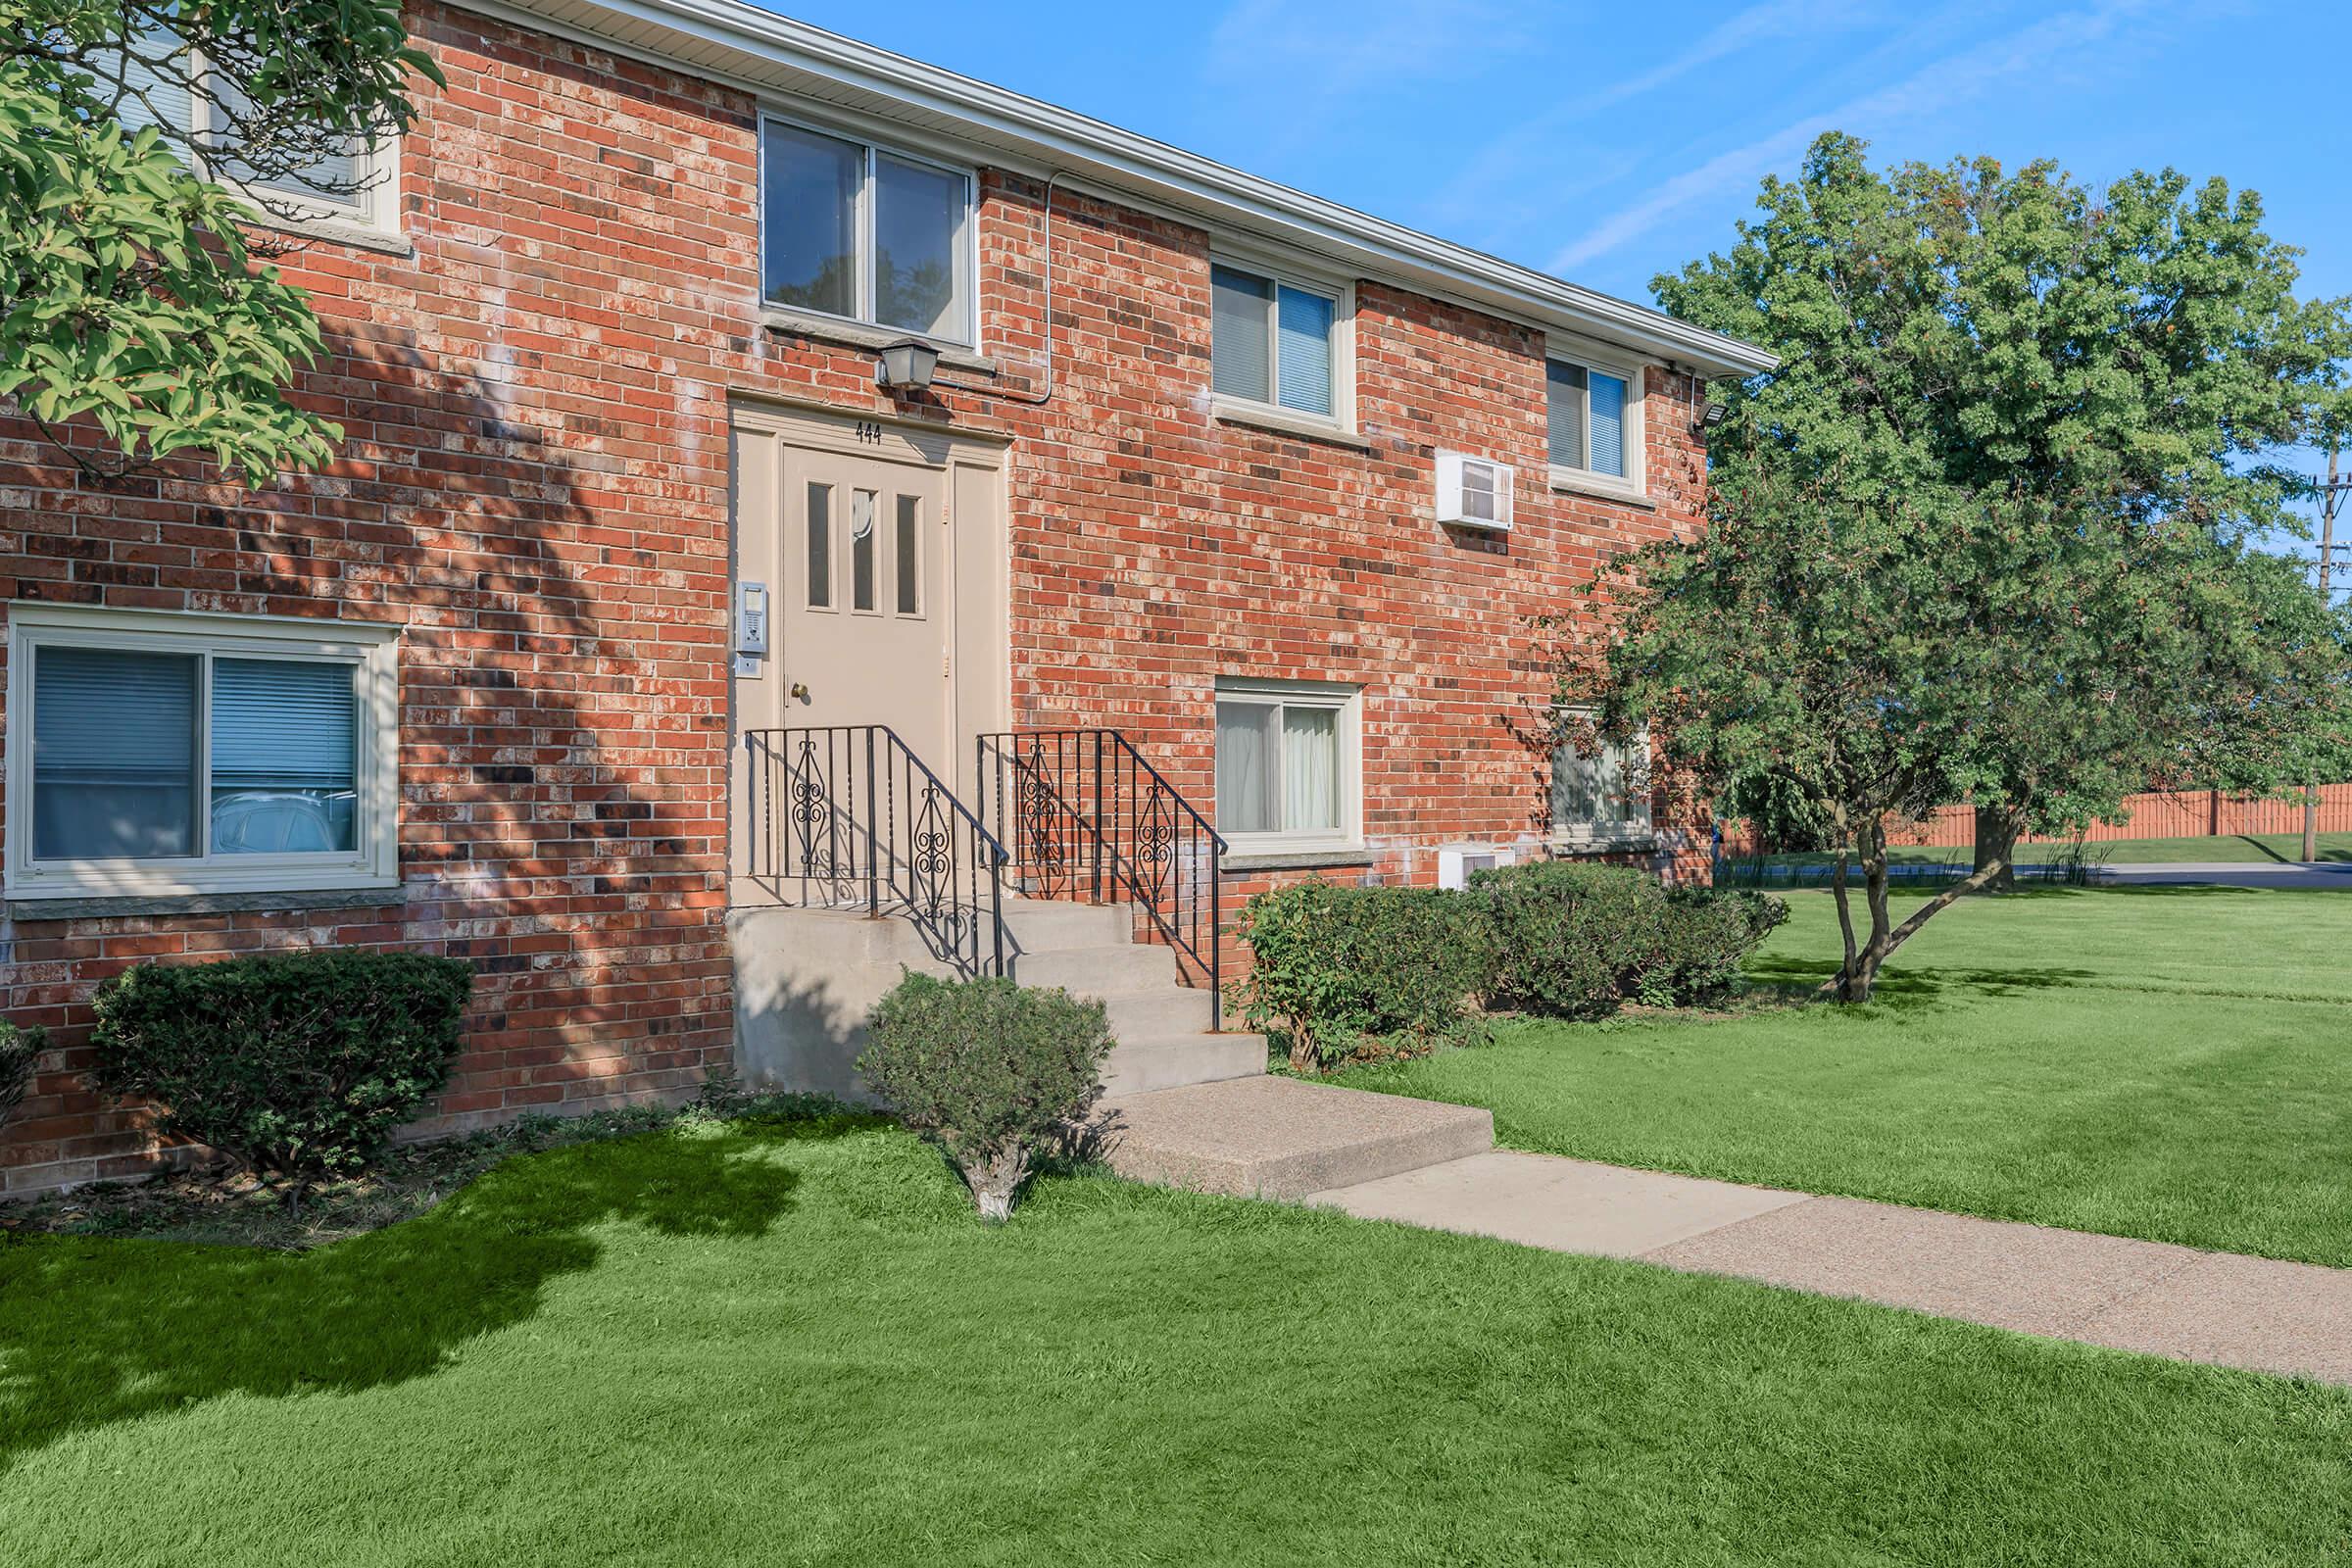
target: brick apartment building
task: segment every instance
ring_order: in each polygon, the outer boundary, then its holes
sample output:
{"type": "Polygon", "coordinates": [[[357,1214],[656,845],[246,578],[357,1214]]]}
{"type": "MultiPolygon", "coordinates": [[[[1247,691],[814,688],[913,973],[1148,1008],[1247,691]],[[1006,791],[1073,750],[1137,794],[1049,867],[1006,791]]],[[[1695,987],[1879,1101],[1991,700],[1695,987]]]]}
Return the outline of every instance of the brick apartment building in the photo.
{"type": "MultiPolygon", "coordinates": [[[[1224,851],[1181,845],[1192,911],[1301,874],[1433,883],[1471,854],[1619,853],[1686,873],[1704,867],[1703,823],[1662,820],[1610,779],[1622,759],[1552,766],[1510,735],[1545,697],[1524,617],[1576,605],[1599,561],[1701,517],[1703,381],[1769,366],[1755,349],[1039,103],[724,0],[524,0],[413,7],[409,26],[448,75],[362,202],[320,212],[286,270],[313,292],[332,352],[298,394],[348,431],[332,468],[255,495],[207,475],[89,482],[24,427],[0,421],[0,611],[7,622],[0,1004],[57,1044],[0,1145],[0,1192],[22,1193],[142,1169],[157,1157],[136,1117],[83,1084],[88,992],[126,963],[314,946],[404,946],[471,959],[479,976],[466,1053],[431,1128],[687,1091],[736,1051],[742,907],[784,871],[818,725],[841,740],[826,824],[873,834],[860,812],[967,806],[957,876],[1004,840],[1022,859],[1021,800],[1097,817],[1064,847],[1102,846],[1102,811],[1214,825],[1224,851]],[[1049,779],[1019,736],[1076,731],[1049,779]],[[1146,782],[1094,807],[1105,755],[1146,782]]],[[[1168,836],[1130,822],[1109,850],[1130,867],[1168,836]]],[[[912,876],[921,847],[867,856],[912,876]]]]}

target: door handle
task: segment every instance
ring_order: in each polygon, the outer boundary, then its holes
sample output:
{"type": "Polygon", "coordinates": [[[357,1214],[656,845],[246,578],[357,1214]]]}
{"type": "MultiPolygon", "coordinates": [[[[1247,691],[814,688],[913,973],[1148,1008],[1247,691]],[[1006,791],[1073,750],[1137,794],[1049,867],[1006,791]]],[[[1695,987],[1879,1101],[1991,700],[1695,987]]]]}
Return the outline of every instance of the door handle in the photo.
{"type": "Polygon", "coordinates": [[[789,694],[790,698],[797,701],[806,702],[809,700],[809,692],[806,684],[801,682],[795,682],[790,685],[789,694]]]}

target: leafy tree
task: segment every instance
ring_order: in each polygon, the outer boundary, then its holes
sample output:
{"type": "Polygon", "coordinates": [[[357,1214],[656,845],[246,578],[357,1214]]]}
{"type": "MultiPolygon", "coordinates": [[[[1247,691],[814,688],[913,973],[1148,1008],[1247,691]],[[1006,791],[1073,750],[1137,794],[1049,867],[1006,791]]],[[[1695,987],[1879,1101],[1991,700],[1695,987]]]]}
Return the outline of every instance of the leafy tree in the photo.
{"type": "Polygon", "coordinates": [[[407,43],[395,0],[0,0],[0,391],[87,471],[116,474],[192,450],[258,487],[282,467],[324,464],[341,429],[286,401],[287,381],[321,352],[320,329],[304,294],[268,264],[279,248],[248,232],[258,218],[295,216],[304,196],[350,197],[366,183],[347,154],[405,131],[415,114],[406,94],[413,77],[442,80],[429,59],[407,43]],[[86,417],[104,439],[101,453],[67,428],[86,417]]]}
{"type": "MultiPolygon", "coordinates": [[[[2259,197],[2213,180],[2194,188],[2178,172],[2134,173],[2096,195],[2042,162],[2008,174],[1988,160],[1873,171],[1860,140],[1833,132],[1814,143],[1795,181],[1769,178],[1734,248],[1652,282],[1668,311],[1777,350],[1784,365],[1730,395],[1735,409],[1710,452],[1717,482],[1736,493],[1760,480],[1780,494],[1804,486],[1920,517],[1977,511],[1973,498],[1998,496],[2009,527],[2074,530],[2120,547],[2132,526],[2193,522],[2216,544],[2206,567],[2256,572],[2237,546],[2268,529],[2301,530],[2290,509],[2310,482],[2264,455],[2311,433],[2348,340],[2344,303],[2297,301],[2295,252],[2264,233],[2259,197]]],[[[1963,756],[1941,759],[1942,787],[1963,791],[1978,807],[1978,871],[2002,886],[2018,836],[2112,809],[2118,794],[2164,781],[2275,788],[2288,782],[2280,709],[2235,711],[2253,732],[2210,749],[2217,771],[2184,779],[2176,737],[2149,730],[2144,710],[2090,700],[2103,681],[2077,664],[2054,662],[2046,685],[1983,713],[1963,756]]],[[[1967,533],[1918,538],[1925,581],[1990,607],[1967,575],[2006,566],[1967,533]]],[[[2196,649],[2174,649],[2164,676],[2203,690],[2196,649]]],[[[2074,543],[2045,537],[2034,560],[2074,559],[2074,543]]],[[[1896,637],[1922,624],[1909,611],[1882,627],[1896,637]]]]}
{"type": "Polygon", "coordinates": [[[1886,957],[1951,901],[1990,880],[1983,868],[1896,923],[1889,912],[1887,863],[1892,835],[1960,794],[2003,789],[2040,831],[2086,825],[2153,776],[2216,778],[2233,785],[2275,778],[2321,706],[2330,704],[2342,665],[2336,624],[2291,562],[2219,538],[2193,518],[2128,516],[2108,508],[1923,483],[1911,496],[1855,498],[1829,476],[1800,482],[1762,465],[1718,488],[1708,532],[1690,543],[1662,542],[1617,563],[1618,612],[1605,626],[1557,621],[1561,704],[1592,706],[1597,730],[1621,735],[1652,722],[1669,734],[1675,760],[1713,791],[1722,809],[1749,817],[1778,842],[1838,850],[1835,884],[1845,956],[1825,994],[1866,1001],[1886,957]],[[1848,888],[1848,853],[1863,868],[1865,918],[1859,930],[1848,888]]]}

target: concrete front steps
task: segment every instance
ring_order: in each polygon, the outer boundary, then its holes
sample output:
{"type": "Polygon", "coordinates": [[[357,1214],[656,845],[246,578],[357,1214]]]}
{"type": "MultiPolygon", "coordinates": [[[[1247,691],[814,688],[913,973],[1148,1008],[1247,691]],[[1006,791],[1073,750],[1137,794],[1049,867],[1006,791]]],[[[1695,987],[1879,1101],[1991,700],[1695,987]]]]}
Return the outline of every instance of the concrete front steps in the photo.
{"type": "Polygon", "coordinates": [[[1494,1147],[1491,1111],[1262,1075],[1109,1098],[1103,1108],[1108,1164],[1128,1179],[1205,1192],[1291,1201],[1481,1154],[1494,1147]]]}
{"type": "MultiPolygon", "coordinates": [[[[1265,1075],[1266,1041],[1255,1033],[1211,1032],[1211,997],[1181,983],[1172,950],[1134,941],[1134,913],[1124,906],[1014,899],[1005,904],[1008,967],[1016,980],[1103,1001],[1116,1044],[1104,1070],[1105,1156],[1113,1169],[1133,1179],[1216,1193],[1293,1200],[1481,1153],[1493,1146],[1492,1117],[1484,1110],[1378,1095],[1265,1075]]],[[[736,1069],[748,1086],[867,1098],[853,1064],[865,1043],[865,1016],[907,969],[946,976],[951,967],[931,955],[911,921],[852,910],[744,906],[729,913],[736,981],[736,1069]]]]}
{"type": "MultiPolygon", "coordinates": [[[[873,918],[856,909],[750,907],[729,912],[737,997],[736,1068],[748,1085],[864,1098],[852,1063],[864,1046],[866,1012],[910,969],[945,976],[952,968],[929,952],[913,923],[899,916],[873,918]]],[[[1210,1033],[1212,1000],[1206,991],[1181,985],[1172,950],[1134,941],[1134,915],[1125,907],[1012,898],[1004,905],[1007,967],[1022,984],[1064,987],[1074,996],[1103,1001],[1116,1044],[1105,1068],[1106,1093],[1122,1096],[1263,1073],[1267,1046],[1259,1034],[1210,1033]]]]}

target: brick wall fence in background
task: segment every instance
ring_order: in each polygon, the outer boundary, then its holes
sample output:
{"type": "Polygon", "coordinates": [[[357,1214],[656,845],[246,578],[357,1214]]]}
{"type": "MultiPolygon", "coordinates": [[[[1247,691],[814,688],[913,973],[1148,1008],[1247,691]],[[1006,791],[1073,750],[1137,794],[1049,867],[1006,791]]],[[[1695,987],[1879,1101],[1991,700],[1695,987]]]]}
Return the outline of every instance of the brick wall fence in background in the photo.
{"type": "MultiPolygon", "coordinates": [[[[2092,844],[2137,839],[2300,834],[2305,810],[2300,800],[2236,797],[2221,791],[2147,792],[2127,798],[2124,821],[2095,824],[2083,837],[2092,844]]],[[[1925,823],[1905,826],[1894,834],[1896,844],[1935,847],[1973,847],[1975,813],[1966,806],[1943,807],[1925,823]]],[[[2322,785],[2317,829],[2322,832],[2352,832],[2352,782],[2322,785]]],[[[1756,838],[1747,822],[1725,822],[1722,851],[1727,857],[1756,854],[1756,838]]],[[[2028,842],[2064,842],[2067,836],[2029,836],[2028,842]]]]}

